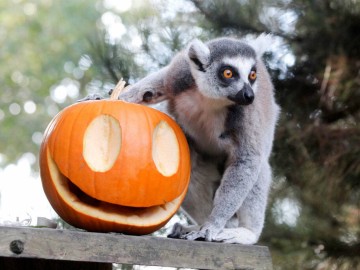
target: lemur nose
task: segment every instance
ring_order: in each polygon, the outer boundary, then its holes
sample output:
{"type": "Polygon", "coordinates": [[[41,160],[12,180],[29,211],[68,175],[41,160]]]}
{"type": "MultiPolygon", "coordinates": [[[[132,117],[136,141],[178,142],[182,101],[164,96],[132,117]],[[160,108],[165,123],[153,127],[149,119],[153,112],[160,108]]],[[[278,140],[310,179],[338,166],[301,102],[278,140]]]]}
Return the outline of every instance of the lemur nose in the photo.
{"type": "Polygon", "coordinates": [[[241,100],[240,104],[243,105],[249,105],[253,102],[254,98],[255,98],[254,93],[250,85],[249,84],[245,84],[243,88],[241,89],[237,95],[239,94],[241,98],[241,100]]]}
{"type": "Polygon", "coordinates": [[[248,105],[252,103],[255,97],[254,94],[253,90],[249,84],[245,84],[241,91],[239,92],[242,92],[243,100],[243,105],[248,105]]]}
{"type": "Polygon", "coordinates": [[[250,105],[254,100],[255,96],[253,91],[250,85],[249,84],[245,84],[241,90],[234,96],[228,96],[228,100],[229,99],[233,101],[239,105],[250,105]]]}
{"type": "Polygon", "coordinates": [[[243,93],[245,101],[249,103],[247,104],[251,104],[253,102],[254,98],[255,97],[253,92],[251,88],[251,91],[244,91],[244,95],[243,93]]]}

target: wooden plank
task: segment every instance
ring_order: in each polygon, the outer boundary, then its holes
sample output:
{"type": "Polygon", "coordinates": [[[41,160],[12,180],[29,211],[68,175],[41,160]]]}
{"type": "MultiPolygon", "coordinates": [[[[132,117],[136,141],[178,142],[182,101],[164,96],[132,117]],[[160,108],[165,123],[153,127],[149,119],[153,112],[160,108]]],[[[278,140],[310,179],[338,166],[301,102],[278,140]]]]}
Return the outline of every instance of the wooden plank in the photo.
{"type": "Polygon", "coordinates": [[[39,270],[65,270],[63,269],[70,270],[112,270],[112,264],[110,263],[87,262],[56,260],[34,259],[26,258],[1,257],[0,258],[0,269],[9,270],[30,270],[34,269],[39,270]]]}
{"type": "Polygon", "coordinates": [[[0,257],[25,258],[36,258],[58,260],[110,263],[119,263],[143,265],[166,266],[190,268],[213,269],[272,269],[271,258],[267,247],[238,245],[192,241],[146,236],[134,236],[104,233],[95,233],[78,231],[29,228],[0,227],[0,257]]]}

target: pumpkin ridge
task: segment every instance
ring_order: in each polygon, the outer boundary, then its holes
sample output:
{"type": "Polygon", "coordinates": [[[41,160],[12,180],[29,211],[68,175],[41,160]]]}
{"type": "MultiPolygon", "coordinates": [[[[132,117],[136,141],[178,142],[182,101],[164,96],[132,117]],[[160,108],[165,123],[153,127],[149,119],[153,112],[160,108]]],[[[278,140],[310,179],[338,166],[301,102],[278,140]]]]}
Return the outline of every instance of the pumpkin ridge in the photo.
{"type": "MultiPolygon", "coordinates": [[[[56,146],[56,145],[60,145],[59,142],[59,140],[63,139],[61,137],[56,131],[59,129],[62,129],[63,124],[64,125],[66,118],[64,115],[65,114],[62,110],[60,113],[59,111],[59,119],[57,125],[54,127],[52,132],[50,133],[55,133],[56,136],[55,137],[52,141],[52,147],[53,155],[56,156],[60,156],[59,151],[56,146]]],[[[65,148],[67,152],[67,157],[69,154],[69,147],[65,147],[62,145],[60,146],[63,148],[65,148]]],[[[68,169],[69,163],[67,163],[67,173],[63,172],[61,173],[68,174],[69,168],[68,169]]],[[[70,107],[72,111],[73,108],[70,107]]]]}
{"type": "MultiPolygon", "coordinates": [[[[146,121],[147,125],[147,129],[145,130],[151,130],[150,134],[152,134],[153,130],[150,119],[149,120],[149,115],[146,111],[145,108],[147,107],[139,107],[142,111],[145,116],[146,121]]],[[[149,187],[152,183],[149,181],[147,181],[146,184],[146,189],[149,189],[149,187]]],[[[159,186],[157,186],[156,189],[157,190],[161,192],[158,193],[163,194],[163,191],[162,193],[160,188],[159,190],[159,186]]],[[[150,146],[152,143],[152,136],[148,136],[148,137],[151,141],[149,142],[151,143],[150,146]]],[[[152,162],[154,161],[151,158],[152,162]]]]}
{"type": "Polygon", "coordinates": [[[55,141],[57,139],[57,135],[54,140],[53,138],[51,141],[51,136],[50,136],[53,132],[55,130],[56,126],[60,124],[62,120],[61,117],[61,112],[59,112],[54,118],[51,123],[50,122],[51,128],[50,126],[46,128],[43,144],[45,145],[46,143],[50,143],[49,144],[50,149],[54,149],[55,141]]]}
{"type": "MultiPolygon", "coordinates": [[[[88,127],[90,123],[100,115],[103,114],[104,105],[106,102],[107,101],[99,103],[99,106],[97,106],[98,111],[99,112],[95,114],[94,118],[92,118],[89,122],[87,126],[88,127]]],[[[93,191],[92,194],[97,194],[97,187],[96,189],[97,181],[97,174],[93,172],[92,175],[92,179],[91,179],[93,191]]],[[[84,130],[84,134],[85,136],[85,132],[84,130]]],[[[83,150],[82,148],[82,152],[83,154],[83,150]]],[[[88,163],[87,166],[89,166],[88,163]]],[[[83,139],[84,141],[84,136],[83,139]]]]}
{"type": "MultiPolygon", "coordinates": [[[[121,134],[122,142],[127,140],[125,138],[126,135],[125,128],[123,128],[123,126],[127,127],[127,122],[123,123],[124,119],[123,115],[120,114],[120,112],[118,112],[120,116],[119,117],[119,123],[121,127],[121,134]]],[[[124,146],[123,143],[122,143],[119,154],[117,163],[123,164],[123,154],[126,149],[126,143],[124,146]]],[[[118,172],[119,176],[119,180],[124,172],[124,170],[121,165],[118,172]]],[[[116,185],[116,189],[119,190],[120,190],[122,183],[123,185],[122,181],[117,181],[116,185]]],[[[122,102],[119,106],[124,107],[124,105],[122,102]]],[[[126,116],[125,119],[126,121],[126,116]]]]}
{"type": "MultiPolygon", "coordinates": [[[[81,106],[77,112],[76,116],[75,116],[71,119],[73,120],[71,124],[71,130],[70,139],[69,141],[71,146],[71,142],[72,142],[75,140],[73,139],[76,134],[73,132],[74,128],[74,126],[77,122],[78,118],[83,115],[82,113],[86,108],[86,106],[81,106]]],[[[69,162],[67,164],[67,172],[69,172],[72,168],[72,164],[73,163],[69,162]]],[[[67,148],[67,156],[69,156],[69,153],[71,149],[68,146],[67,148]]],[[[81,134],[77,134],[78,137],[81,134]]],[[[69,178],[69,175],[66,176],[69,178]]]]}

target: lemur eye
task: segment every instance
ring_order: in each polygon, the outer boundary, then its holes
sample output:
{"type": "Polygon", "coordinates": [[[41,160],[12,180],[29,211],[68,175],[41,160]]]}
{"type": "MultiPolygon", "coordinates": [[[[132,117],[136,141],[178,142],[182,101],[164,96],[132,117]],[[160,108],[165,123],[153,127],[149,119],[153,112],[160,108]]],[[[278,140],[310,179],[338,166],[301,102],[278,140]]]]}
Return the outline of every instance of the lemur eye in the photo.
{"type": "Polygon", "coordinates": [[[233,71],[230,69],[225,69],[223,72],[223,77],[227,79],[229,79],[233,77],[233,71]]]}
{"type": "Polygon", "coordinates": [[[257,74],[255,70],[252,70],[249,75],[249,80],[253,81],[257,78],[257,74]]]}

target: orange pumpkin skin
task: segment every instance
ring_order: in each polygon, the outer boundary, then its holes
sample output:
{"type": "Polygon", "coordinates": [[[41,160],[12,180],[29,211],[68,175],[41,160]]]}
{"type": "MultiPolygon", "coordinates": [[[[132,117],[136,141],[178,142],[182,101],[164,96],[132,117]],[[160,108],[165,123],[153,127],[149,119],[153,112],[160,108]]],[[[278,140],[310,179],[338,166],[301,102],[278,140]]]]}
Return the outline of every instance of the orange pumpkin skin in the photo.
{"type": "Polygon", "coordinates": [[[185,196],[190,176],[190,158],[189,149],[184,135],[176,123],[168,116],[154,109],[140,105],[128,103],[116,100],[103,100],[99,101],[88,101],[75,104],[64,109],[51,121],[45,133],[40,153],[40,172],[45,193],[53,207],[64,220],[75,226],[93,231],[116,231],[137,234],[144,234],[152,232],[163,226],[176,212],[185,196]],[[84,158],[84,138],[87,128],[94,119],[104,115],[116,120],[121,128],[121,145],[120,150],[113,165],[105,171],[99,172],[92,169],[84,158]],[[178,143],[179,153],[179,161],[176,171],[170,175],[165,175],[159,171],[154,162],[152,152],[154,131],[160,122],[165,122],[174,132],[178,143]],[[82,196],[71,193],[76,186],[87,199],[82,203],[82,196]]]}

